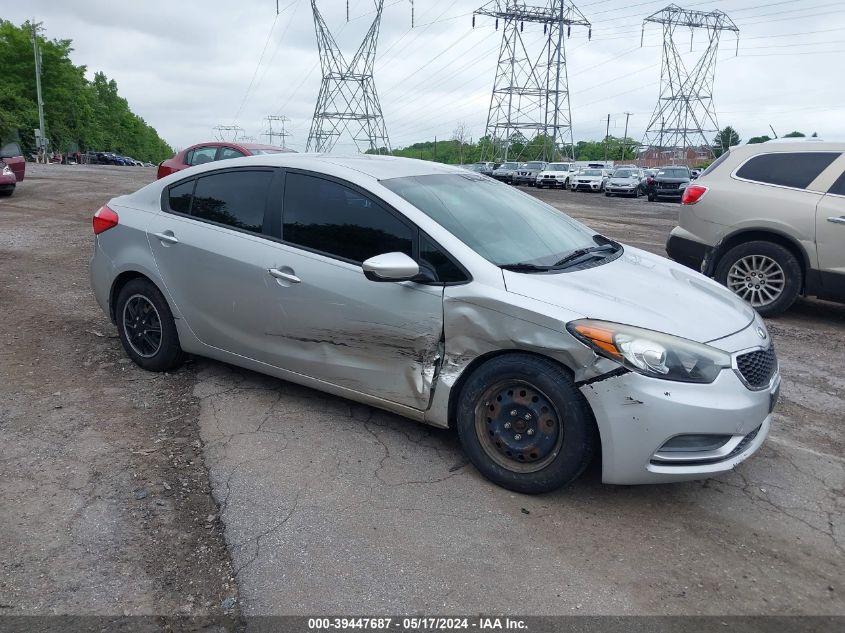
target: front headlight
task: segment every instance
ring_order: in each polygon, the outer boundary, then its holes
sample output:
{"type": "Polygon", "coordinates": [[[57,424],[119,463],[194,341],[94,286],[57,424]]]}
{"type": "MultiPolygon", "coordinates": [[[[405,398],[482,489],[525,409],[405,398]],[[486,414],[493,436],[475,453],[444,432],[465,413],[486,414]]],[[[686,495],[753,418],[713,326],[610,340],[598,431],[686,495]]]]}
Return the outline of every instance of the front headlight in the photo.
{"type": "Polygon", "coordinates": [[[626,325],[603,321],[584,319],[567,323],[568,331],[598,354],[615,361],[629,369],[647,376],[681,382],[712,383],[723,369],[731,366],[731,356],[725,352],[701,343],[663,333],[626,325]]]}
{"type": "Polygon", "coordinates": [[[4,165],[2,171],[2,175],[5,176],[12,176],[13,174],[12,170],[11,169],[8,165],[4,165]]]}

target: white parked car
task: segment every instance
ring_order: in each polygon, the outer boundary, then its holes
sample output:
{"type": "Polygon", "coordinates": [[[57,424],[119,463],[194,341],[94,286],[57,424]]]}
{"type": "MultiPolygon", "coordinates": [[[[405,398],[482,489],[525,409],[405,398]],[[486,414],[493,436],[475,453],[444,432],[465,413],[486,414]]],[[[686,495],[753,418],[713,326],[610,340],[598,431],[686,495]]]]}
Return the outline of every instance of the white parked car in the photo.
{"type": "Polygon", "coordinates": [[[570,179],[570,187],[572,191],[585,191],[600,192],[604,190],[606,179],[605,171],[601,169],[586,169],[581,171],[570,179]]]}
{"type": "Polygon", "coordinates": [[[569,188],[570,180],[575,173],[572,168],[572,164],[567,162],[558,162],[548,164],[537,176],[535,186],[539,188],[548,187],[552,188],[561,187],[565,189],[569,188]]]}

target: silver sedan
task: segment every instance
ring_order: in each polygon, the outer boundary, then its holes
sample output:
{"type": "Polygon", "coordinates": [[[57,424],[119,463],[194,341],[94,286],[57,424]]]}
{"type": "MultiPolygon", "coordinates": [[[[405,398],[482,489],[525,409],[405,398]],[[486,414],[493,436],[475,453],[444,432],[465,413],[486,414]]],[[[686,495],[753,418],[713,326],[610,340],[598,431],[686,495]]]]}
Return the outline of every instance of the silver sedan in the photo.
{"type": "Polygon", "coordinates": [[[573,481],[599,453],[604,482],[624,484],[663,482],[697,478],[729,470],[755,452],[767,436],[781,377],[766,328],[753,310],[720,285],[680,265],[603,236],[531,196],[486,177],[435,163],[386,157],[277,154],[244,158],[190,168],[108,202],[94,216],[95,247],[89,270],[96,300],[113,320],[128,357],[148,371],[175,369],[188,353],[217,359],[378,407],[439,427],[454,426],[472,463],[490,480],[518,492],[541,493],[573,481]]]}

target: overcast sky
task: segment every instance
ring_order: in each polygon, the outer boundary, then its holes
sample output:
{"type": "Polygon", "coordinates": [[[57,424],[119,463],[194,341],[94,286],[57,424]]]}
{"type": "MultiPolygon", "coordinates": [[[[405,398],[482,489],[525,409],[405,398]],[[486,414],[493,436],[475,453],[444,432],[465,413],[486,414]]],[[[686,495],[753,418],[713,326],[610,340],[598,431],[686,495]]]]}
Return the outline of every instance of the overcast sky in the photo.
{"type": "MultiPolygon", "coordinates": [[[[114,78],[131,107],[176,148],[213,138],[213,126],[237,124],[261,142],[267,114],[282,114],[291,119],[289,146],[304,151],[321,77],[310,0],[279,0],[281,13],[277,18],[275,0],[148,0],[133,3],[101,0],[3,2],[0,16],[19,24],[32,17],[44,23],[46,37],[73,39],[73,61],[114,78]]],[[[733,33],[723,37],[718,58],[714,96],[719,125],[734,125],[743,140],[769,132],[770,123],[780,135],[796,129],[832,140],[845,140],[845,83],[845,3],[841,0],[694,0],[677,3],[689,9],[725,11],[741,29],[738,57],[733,33]]],[[[478,18],[473,30],[470,15],[484,0],[416,0],[413,30],[409,0],[385,0],[374,76],[393,148],[433,138],[449,138],[460,123],[474,139],[484,134],[501,35],[490,18],[478,18]]],[[[611,114],[611,134],[622,135],[626,112],[631,112],[629,135],[641,139],[658,97],[662,33],[657,25],[649,25],[640,48],[642,18],[668,5],[670,0],[586,0],[576,4],[593,26],[590,42],[585,29],[575,27],[566,43],[574,139],[602,139],[607,113],[611,114]]],[[[351,58],[373,17],[373,0],[349,0],[351,21],[346,23],[346,0],[318,0],[318,6],[347,58],[351,58]]],[[[525,24],[525,42],[542,41],[542,26],[525,24]]],[[[336,152],[355,149],[346,137],[336,145],[336,152]]],[[[688,35],[682,34],[682,50],[689,50],[688,35]]],[[[705,38],[697,37],[698,51],[705,38]]]]}

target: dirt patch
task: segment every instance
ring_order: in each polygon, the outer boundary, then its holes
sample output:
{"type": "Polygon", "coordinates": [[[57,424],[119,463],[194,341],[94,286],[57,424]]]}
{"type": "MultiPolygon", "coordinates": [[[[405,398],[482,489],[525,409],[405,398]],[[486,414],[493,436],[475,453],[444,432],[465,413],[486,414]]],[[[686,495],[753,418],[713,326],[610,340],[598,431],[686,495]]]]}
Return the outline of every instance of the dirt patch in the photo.
{"type": "Polygon", "coordinates": [[[152,169],[29,165],[26,179],[11,198],[0,201],[0,343],[0,508],[0,603],[3,615],[53,614],[148,615],[230,615],[232,627],[238,616],[238,594],[215,503],[211,496],[197,425],[198,402],[192,395],[195,379],[190,365],[174,374],[153,375],[136,368],[124,355],[114,327],[95,303],[88,284],[87,260],[91,251],[90,215],[111,197],[132,191],[155,178],[152,169]]]}

